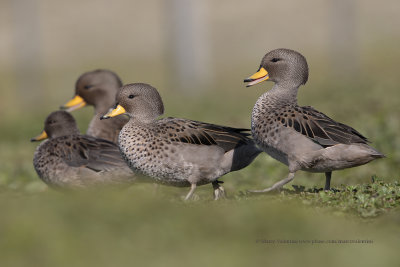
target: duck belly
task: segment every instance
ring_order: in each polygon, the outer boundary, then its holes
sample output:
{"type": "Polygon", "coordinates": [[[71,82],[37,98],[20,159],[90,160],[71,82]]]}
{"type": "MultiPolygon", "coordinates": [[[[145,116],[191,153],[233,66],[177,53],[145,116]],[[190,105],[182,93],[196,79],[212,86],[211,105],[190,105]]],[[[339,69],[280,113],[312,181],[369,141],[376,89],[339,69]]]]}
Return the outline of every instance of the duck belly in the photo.
{"type": "Polygon", "coordinates": [[[282,127],[271,127],[271,131],[267,132],[263,135],[259,135],[257,132],[253,132],[253,136],[259,146],[268,154],[275,159],[285,164],[285,165],[292,166],[294,170],[298,168],[297,166],[305,164],[309,158],[308,155],[320,150],[323,147],[315,143],[305,136],[297,132],[290,128],[282,127]]]}
{"type": "Polygon", "coordinates": [[[276,160],[288,166],[289,165],[288,160],[288,155],[282,151],[274,147],[267,144],[258,144],[260,148],[270,156],[276,160]]]}
{"type": "Polygon", "coordinates": [[[325,148],[315,152],[315,154],[312,159],[309,167],[301,168],[304,170],[312,172],[325,172],[344,169],[358,166],[366,164],[375,159],[384,157],[385,156],[371,147],[365,144],[338,144],[333,146],[325,148]]]}

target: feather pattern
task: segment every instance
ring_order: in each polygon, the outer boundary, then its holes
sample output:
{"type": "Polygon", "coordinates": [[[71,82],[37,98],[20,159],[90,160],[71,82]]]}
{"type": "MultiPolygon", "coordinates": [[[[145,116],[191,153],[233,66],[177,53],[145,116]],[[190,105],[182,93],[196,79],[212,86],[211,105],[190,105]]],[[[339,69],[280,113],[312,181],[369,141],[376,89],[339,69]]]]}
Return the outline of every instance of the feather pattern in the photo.
{"type": "Polygon", "coordinates": [[[327,147],[337,144],[342,144],[361,143],[365,144],[369,143],[368,139],[352,127],[346,125],[335,121],[322,113],[309,106],[301,107],[297,106],[293,108],[286,109],[278,121],[286,127],[292,128],[296,131],[306,136],[322,146],[327,147]]]}
{"type": "Polygon", "coordinates": [[[172,141],[198,145],[216,145],[221,147],[226,152],[235,148],[241,145],[248,145],[253,143],[250,137],[250,129],[235,128],[207,123],[192,120],[173,118],[169,117],[161,120],[163,124],[167,123],[170,127],[166,137],[171,138],[172,141]]]}
{"type": "Polygon", "coordinates": [[[121,157],[117,145],[109,141],[85,135],[77,135],[73,136],[65,136],[56,138],[50,141],[47,145],[52,153],[64,160],[66,164],[72,167],[85,167],[97,172],[104,171],[110,171],[114,169],[126,168],[126,164],[121,157]]]}

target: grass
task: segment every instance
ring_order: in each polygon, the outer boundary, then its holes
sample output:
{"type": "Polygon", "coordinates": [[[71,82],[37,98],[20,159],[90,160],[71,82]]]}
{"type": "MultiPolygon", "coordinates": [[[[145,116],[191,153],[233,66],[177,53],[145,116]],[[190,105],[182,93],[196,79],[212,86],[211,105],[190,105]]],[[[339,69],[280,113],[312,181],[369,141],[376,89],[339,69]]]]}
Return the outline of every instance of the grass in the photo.
{"type": "Polygon", "coordinates": [[[323,200],[318,203],[304,203],[313,198],[301,196],[289,197],[283,194],[278,196],[236,197],[216,202],[204,197],[199,201],[184,203],[179,200],[179,194],[174,190],[164,190],[155,196],[151,186],[140,185],[121,192],[116,191],[82,192],[65,194],[49,191],[38,193],[24,194],[7,192],[1,195],[0,207],[5,213],[0,221],[1,236],[0,245],[2,266],[121,266],[132,265],[171,266],[190,265],[194,266],[215,265],[234,266],[271,264],[304,266],[309,264],[334,266],[349,264],[372,266],[379,264],[394,266],[398,257],[395,248],[399,237],[393,233],[398,229],[399,214],[395,212],[387,213],[372,221],[364,222],[339,210],[325,207],[322,202],[326,200],[321,193],[312,201],[323,200]],[[312,244],[280,243],[271,244],[263,243],[271,240],[289,242],[327,242],[331,240],[338,242],[352,242],[352,240],[365,240],[373,243],[312,244]]]}
{"type": "Polygon", "coordinates": [[[374,218],[386,212],[388,212],[400,206],[400,185],[398,181],[391,183],[387,183],[382,180],[376,179],[376,177],[372,177],[372,182],[365,184],[349,186],[341,185],[341,186],[330,191],[326,191],[314,187],[306,190],[304,186],[293,186],[295,190],[286,190],[282,192],[282,198],[290,199],[293,198],[301,201],[303,204],[323,208],[331,208],[335,213],[342,212],[365,218],[374,218]]]}
{"type": "MultiPolygon", "coordinates": [[[[32,159],[36,143],[29,143],[29,138],[41,132],[44,119],[48,113],[69,98],[71,94],[48,96],[54,101],[41,107],[29,107],[33,112],[17,112],[24,107],[15,101],[16,109],[3,115],[0,147],[0,266],[106,266],[147,265],[156,266],[261,265],[336,266],[340,265],[395,266],[399,260],[397,249],[400,242],[398,235],[400,216],[400,190],[398,167],[400,163],[399,110],[396,83],[384,85],[387,94],[381,95],[381,85],[368,85],[369,94],[365,95],[364,84],[352,85],[352,91],[338,90],[333,93],[329,88],[341,88],[333,83],[321,93],[320,84],[316,83],[301,91],[300,104],[311,105],[340,121],[353,126],[372,140],[374,147],[386,154],[387,158],[359,167],[333,173],[332,186],[337,191],[327,192],[320,190],[325,180],[324,175],[298,172],[294,181],[278,194],[248,195],[245,190],[266,188],[287,175],[287,167],[262,153],[247,169],[226,175],[223,179],[228,198],[217,202],[212,200],[211,185],[200,186],[196,192],[199,200],[186,203],[181,200],[189,188],[158,187],[148,184],[138,184],[121,191],[107,189],[92,191],[62,193],[50,190],[38,178],[32,166],[32,159]],[[355,106],[354,99],[363,99],[355,106]],[[357,243],[357,240],[365,240],[370,243],[357,243]],[[359,114],[353,110],[363,110],[359,114]]],[[[228,78],[226,83],[200,95],[184,96],[179,92],[168,92],[160,87],[165,103],[167,116],[176,116],[240,127],[249,127],[250,110],[256,99],[262,92],[261,88],[237,90],[234,95],[218,88],[233,88],[228,78]]],[[[88,108],[72,114],[77,118],[80,129],[84,132],[92,115],[92,109],[88,108]]]]}

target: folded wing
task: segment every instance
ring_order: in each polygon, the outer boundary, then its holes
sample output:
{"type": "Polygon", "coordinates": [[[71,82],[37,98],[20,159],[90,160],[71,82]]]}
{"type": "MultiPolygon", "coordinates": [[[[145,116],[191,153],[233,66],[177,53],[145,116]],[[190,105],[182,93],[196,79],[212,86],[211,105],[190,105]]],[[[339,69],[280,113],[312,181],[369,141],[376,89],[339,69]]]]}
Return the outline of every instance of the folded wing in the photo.
{"type": "Polygon", "coordinates": [[[174,142],[179,142],[197,145],[215,145],[219,146],[225,150],[225,152],[229,151],[239,146],[253,143],[252,139],[250,139],[250,129],[234,128],[190,120],[171,118],[167,118],[163,120],[168,120],[169,129],[167,138],[174,142]]]}
{"type": "Polygon", "coordinates": [[[309,106],[303,107],[295,107],[295,108],[285,112],[286,116],[282,116],[278,119],[284,126],[292,128],[298,132],[308,137],[317,143],[324,147],[328,147],[337,144],[366,143],[370,142],[363,135],[353,128],[344,124],[337,122],[320,112],[309,106]]]}

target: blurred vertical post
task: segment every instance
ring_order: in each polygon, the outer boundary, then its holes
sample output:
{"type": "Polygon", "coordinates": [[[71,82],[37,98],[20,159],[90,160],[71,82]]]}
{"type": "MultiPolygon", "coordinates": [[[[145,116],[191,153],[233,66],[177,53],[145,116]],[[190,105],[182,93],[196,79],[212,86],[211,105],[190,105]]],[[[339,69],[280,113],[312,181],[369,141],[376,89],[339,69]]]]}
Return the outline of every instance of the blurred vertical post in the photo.
{"type": "Polygon", "coordinates": [[[329,23],[331,30],[331,39],[330,44],[332,68],[332,73],[335,75],[339,75],[340,78],[348,79],[355,78],[353,77],[359,73],[359,64],[356,23],[356,12],[357,4],[355,0],[331,0],[328,6],[329,10],[329,23]]]}
{"type": "Polygon", "coordinates": [[[15,71],[17,90],[17,96],[21,104],[34,103],[41,103],[43,94],[41,71],[42,61],[41,38],[38,11],[38,0],[11,0],[11,4],[14,32],[15,71]]]}
{"type": "Polygon", "coordinates": [[[168,0],[166,4],[167,31],[166,35],[167,41],[167,53],[169,73],[169,86],[189,94],[193,94],[205,88],[211,81],[213,72],[210,62],[210,52],[208,32],[207,9],[206,1],[190,0],[168,0]]]}

